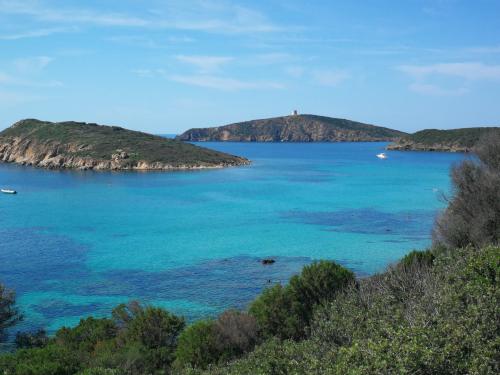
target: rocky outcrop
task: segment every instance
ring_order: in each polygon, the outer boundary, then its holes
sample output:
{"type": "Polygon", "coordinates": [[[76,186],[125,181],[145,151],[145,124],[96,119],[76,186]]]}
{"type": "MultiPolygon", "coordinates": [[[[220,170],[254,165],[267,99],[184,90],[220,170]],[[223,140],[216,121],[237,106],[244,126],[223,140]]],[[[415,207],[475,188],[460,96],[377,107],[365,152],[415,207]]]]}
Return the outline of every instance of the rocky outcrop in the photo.
{"type": "Polygon", "coordinates": [[[13,138],[8,141],[0,143],[0,161],[50,169],[106,170],[173,170],[192,169],[221,168],[230,166],[250,164],[247,159],[240,159],[233,162],[222,162],[214,165],[178,164],[173,165],[161,162],[152,162],[137,160],[131,160],[126,153],[118,149],[110,160],[106,160],[89,157],[72,155],[72,150],[85,150],[86,146],[72,144],[64,145],[52,142],[44,143],[40,143],[27,139],[17,138],[13,138]]]}
{"type": "Polygon", "coordinates": [[[257,142],[352,142],[375,141],[393,141],[407,134],[392,129],[341,119],[312,115],[293,115],[268,119],[256,120],[210,128],[202,128],[190,129],[176,138],[180,140],[200,142],[207,141],[257,142]]]}
{"type": "Polygon", "coordinates": [[[0,161],[50,169],[109,170],[173,170],[219,168],[250,164],[247,159],[200,147],[143,133],[131,131],[122,128],[80,123],[57,123],[41,122],[37,120],[23,120],[0,133],[0,161]]]}

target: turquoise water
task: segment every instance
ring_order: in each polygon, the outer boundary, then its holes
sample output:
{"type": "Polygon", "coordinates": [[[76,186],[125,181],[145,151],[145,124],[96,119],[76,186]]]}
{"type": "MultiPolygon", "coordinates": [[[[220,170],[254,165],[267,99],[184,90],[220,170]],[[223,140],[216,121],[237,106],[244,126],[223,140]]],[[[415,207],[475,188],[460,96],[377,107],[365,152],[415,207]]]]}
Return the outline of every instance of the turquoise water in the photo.
{"type": "Polygon", "coordinates": [[[17,291],[18,302],[27,319],[19,329],[42,327],[52,331],[63,325],[74,325],[83,315],[107,315],[115,304],[134,299],[163,306],[192,319],[215,314],[229,307],[245,307],[268,283],[283,282],[314,259],[334,259],[362,276],[379,271],[412,249],[427,247],[430,242],[430,231],[436,212],[445,204],[439,199],[440,193],[449,191],[448,167],[462,155],[439,153],[389,152],[388,160],[379,160],[374,156],[383,149],[386,143],[290,144],[210,143],[205,146],[247,157],[254,161],[251,166],[218,170],[164,173],[159,172],[133,173],[50,171],[0,164],[0,185],[13,187],[20,192],[17,196],[0,195],[0,281],[17,291]],[[263,257],[276,257],[277,263],[265,267],[258,261],[263,257]]]}

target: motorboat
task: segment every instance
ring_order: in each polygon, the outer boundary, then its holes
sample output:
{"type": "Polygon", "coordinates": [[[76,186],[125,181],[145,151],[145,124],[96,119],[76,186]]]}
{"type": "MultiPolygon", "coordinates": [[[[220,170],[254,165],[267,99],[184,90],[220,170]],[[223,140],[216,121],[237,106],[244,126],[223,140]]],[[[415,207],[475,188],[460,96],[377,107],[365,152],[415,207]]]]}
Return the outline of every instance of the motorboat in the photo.
{"type": "Polygon", "coordinates": [[[384,153],[380,153],[376,155],[378,157],[376,158],[383,159],[387,159],[387,155],[384,153]]]}
{"type": "Polygon", "coordinates": [[[17,191],[10,189],[0,189],[0,192],[6,194],[17,194],[17,191]]]}

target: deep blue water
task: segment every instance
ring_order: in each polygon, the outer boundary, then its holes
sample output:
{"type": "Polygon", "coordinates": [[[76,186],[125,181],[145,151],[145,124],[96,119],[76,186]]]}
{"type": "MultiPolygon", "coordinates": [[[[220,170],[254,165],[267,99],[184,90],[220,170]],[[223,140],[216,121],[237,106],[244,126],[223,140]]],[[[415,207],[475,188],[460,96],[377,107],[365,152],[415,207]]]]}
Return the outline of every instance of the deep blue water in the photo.
{"type": "Polygon", "coordinates": [[[63,325],[75,325],[83,315],[108,315],[113,306],[132,299],[163,306],[192,319],[215,314],[229,307],[245,307],[268,283],[283,282],[314,259],[333,259],[361,275],[367,275],[379,271],[412,249],[424,248],[430,244],[430,232],[435,215],[444,204],[438,197],[450,189],[448,173],[451,164],[461,159],[463,155],[442,153],[390,152],[388,160],[379,160],[374,155],[384,149],[385,143],[294,144],[206,143],[201,145],[251,158],[253,165],[219,170],[180,172],[104,172],[50,171],[0,164],[0,187],[11,186],[20,192],[17,196],[0,195],[0,281],[17,291],[19,305],[25,315],[25,321],[18,329],[45,327],[52,331],[63,325]],[[264,266],[258,261],[264,257],[276,257],[275,265],[264,266]]]}

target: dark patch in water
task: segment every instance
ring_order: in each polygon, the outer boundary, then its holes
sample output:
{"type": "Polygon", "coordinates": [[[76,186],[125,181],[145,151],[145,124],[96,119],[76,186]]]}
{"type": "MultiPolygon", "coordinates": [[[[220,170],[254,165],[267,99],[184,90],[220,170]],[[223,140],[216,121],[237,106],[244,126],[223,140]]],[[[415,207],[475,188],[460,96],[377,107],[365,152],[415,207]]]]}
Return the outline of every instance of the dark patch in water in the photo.
{"type": "Polygon", "coordinates": [[[94,315],[97,311],[102,310],[103,307],[99,304],[75,305],[62,300],[45,300],[40,304],[35,306],[34,310],[43,315],[47,319],[54,319],[63,317],[86,316],[94,315]]]}
{"type": "MultiPolygon", "coordinates": [[[[232,258],[208,261],[191,266],[156,272],[151,272],[139,270],[117,270],[104,273],[102,282],[83,285],[78,288],[77,293],[87,295],[113,296],[120,295],[127,295],[145,302],[155,300],[185,300],[208,306],[218,311],[229,308],[245,308],[264,288],[279,283],[285,284],[293,274],[299,273],[303,266],[312,262],[311,258],[301,257],[271,257],[277,261],[272,266],[263,266],[260,258],[242,256],[232,258]]],[[[201,318],[195,310],[184,312],[188,319],[201,318]]],[[[360,263],[355,265],[339,261],[359,274],[357,267],[360,263]]]]}
{"type": "Polygon", "coordinates": [[[282,219],[308,224],[328,227],[326,230],[334,232],[344,232],[364,234],[391,235],[405,236],[405,239],[412,240],[426,238],[432,227],[435,215],[435,211],[428,210],[408,211],[403,211],[392,213],[385,212],[373,209],[360,209],[356,210],[343,210],[327,212],[290,211],[281,214],[282,219]]]}
{"type": "Polygon", "coordinates": [[[3,282],[11,288],[15,289],[18,294],[28,291],[39,290],[46,290],[46,283],[64,283],[68,280],[74,280],[86,277],[89,271],[84,266],[86,247],[66,237],[46,233],[38,228],[24,228],[22,229],[0,229],[0,274],[3,282]]]}

